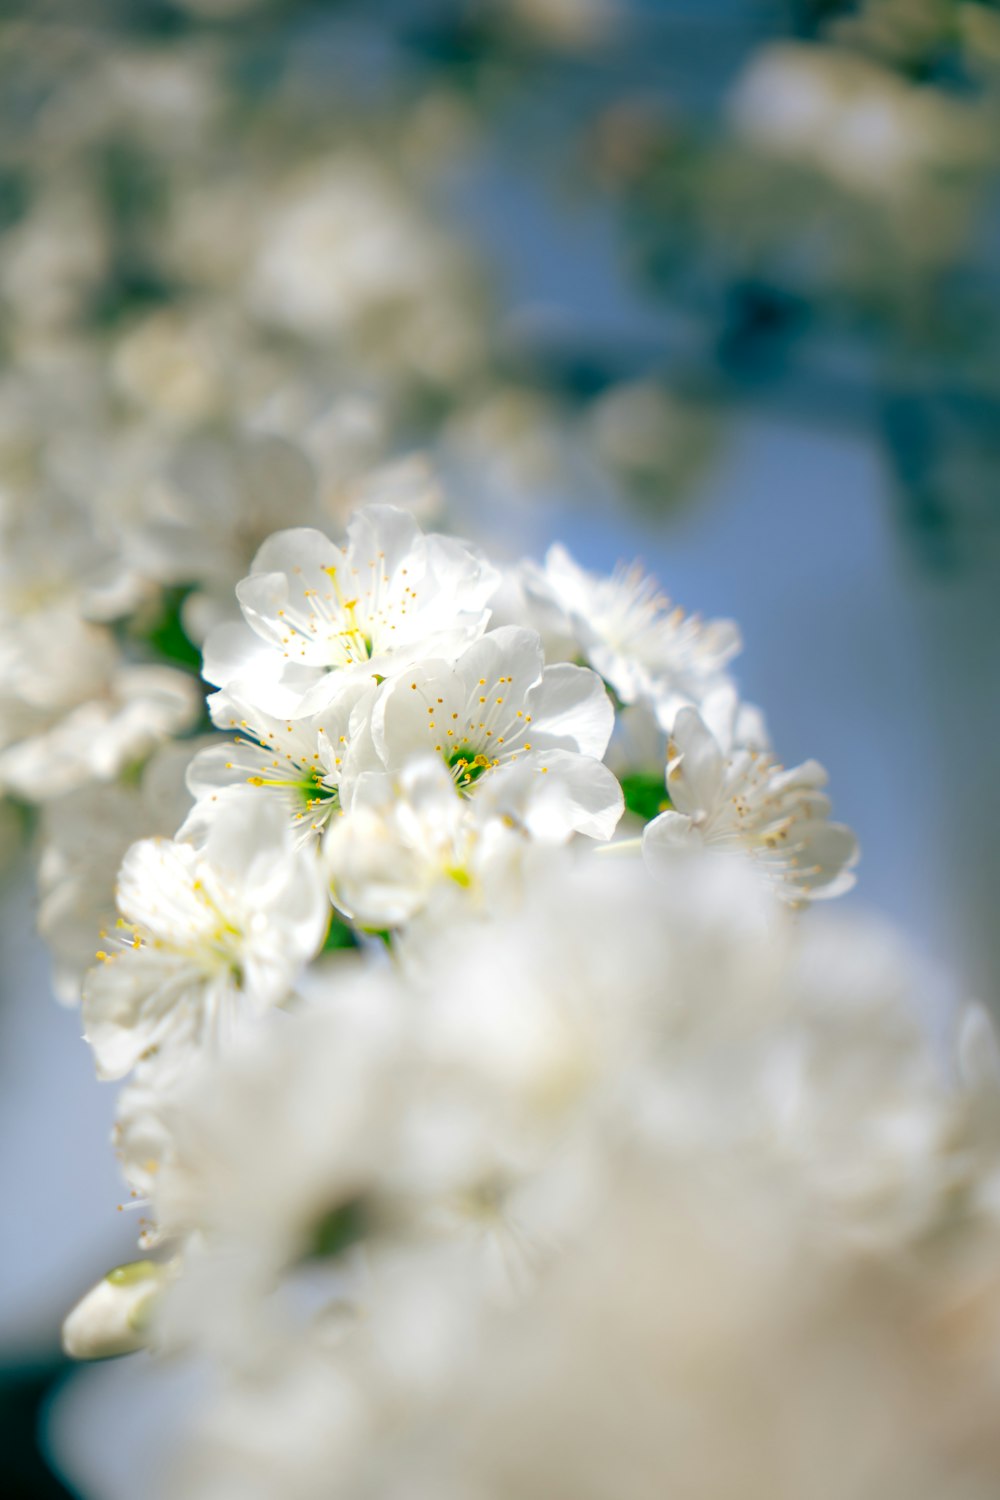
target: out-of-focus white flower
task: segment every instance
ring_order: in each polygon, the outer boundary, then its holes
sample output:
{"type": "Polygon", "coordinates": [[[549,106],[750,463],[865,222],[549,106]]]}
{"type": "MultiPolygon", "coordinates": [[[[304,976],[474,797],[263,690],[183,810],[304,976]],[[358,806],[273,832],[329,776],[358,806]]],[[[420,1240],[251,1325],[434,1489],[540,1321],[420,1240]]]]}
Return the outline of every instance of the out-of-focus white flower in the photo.
{"type": "MultiPolygon", "coordinates": [[[[556,399],[535,388],[492,382],[485,392],[469,392],[443,425],[439,446],[443,460],[463,491],[466,512],[473,517],[476,534],[491,542],[504,543],[513,528],[516,535],[530,533],[530,519],[542,496],[559,494],[568,483],[585,485],[586,451],[556,399]]],[[[528,623],[522,612],[498,619],[496,623],[528,623]]]]}
{"type": "MultiPolygon", "coordinates": [[[[989,1028],[976,1027],[979,1074],[971,1079],[935,1053],[916,1014],[916,964],[899,939],[869,918],[851,921],[839,915],[814,926],[797,957],[798,1013],[772,1054],[759,1100],[779,1154],[802,1174],[819,1207],[814,1230],[817,1246],[849,1246],[889,1254],[949,1223],[996,1217],[1000,1140],[1000,1077],[991,1066],[997,1043],[989,1028]]],[[[956,1037],[960,1063],[968,1035],[968,1018],[956,1037]]]]}
{"type": "Polygon", "coordinates": [[[121,392],[150,415],[168,425],[182,428],[211,420],[225,408],[225,348],[220,348],[211,328],[167,310],[148,315],[128,330],[115,347],[111,371],[121,392]]]}
{"type": "Polygon", "coordinates": [[[438,245],[376,162],[346,153],[294,181],[284,204],[274,204],[262,239],[252,277],[251,295],[258,312],[308,337],[345,330],[378,307],[421,295],[428,278],[436,276],[438,245]]]}
{"type": "MultiPolygon", "coordinates": [[[[155,1213],[175,1235],[213,1226],[229,1235],[253,1222],[271,1245],[298,1240],[325,1209],[358,1194],[371,1201],[376,1238],[385,1198],[386,1232],[392,1236],[395,1213],[443,1233],[448,1209],[455,1229],[473,1221],[503,1230],[506,1206],[517,1203],[528,1239],[546,1242],[560,1217],[570,1213],[590,1173],[576,1159],[611,1142],[625,1116],[631,1129],[663,1131],[659,1116],[690,1050],[767,1026],[785,1013],[790,999],[780,983],[785,950],[783,930],[768,927],[769,901],[743,869],[711,870],[696,855],[668,885],[669,898],[638,862],[579,860],[549,849],[524,883],[523,899],[501,903],[492,921],[430,924],[406,950],[403,964],[351,975],[321,970],[303,987],[308,1006],[278,1033],[248,1035],[222,1071],[208,1058],[199,1083],[192,1073],[168,1161],[138,1183],[151,1193],[155,1213]],[[276,1090],[298,1103],[280,1122],[248,1102],[276,1090]],[[287,1147],[304,1126],[310,1142],[290,1170],[287,1147]],[[522,1196],[522,1187],[538,1172],[552,1188],[522,1196]],[[250,1136],[267,1129],[272,1143],[263,1154],[250,1146],[250,1136]],[[292,1224],[267,1205],[298,1203],[292,1224]],[[332,1109],[341,1116],[339,1133],[317,1123],[332,1109]],[[272,1192],[264,1183],[272,1171],[285,1176],[272,1192]],[[732,922],[732,901],[741,902],[741,920],[732,922]]],[[[427,795],[410,810],[429,814],[451,790],[420,764],[408,773],[408,786],[427,795]]],[[[419,857],[432,847],[436,830],[429,825],[415,834],[409,850],[419,857]]],[[[140,1130],[144,1108],[130,1108],[129,1132],[140,1130]]],[[[151,1151],[147,1142],[128,1151],[132,1161],[151,1151]]]]}
{"type": "Polygon", "coordinates": [[[151,454],[150,472],[139,479],[139,503],[127,519],[126,540],[131,560],[145,575],[164,584],[191,588],[183,607],[183,624],[194,639],[201,640],[213,624],[239,617],[234,590],[264,539],[283,524],[320,520],[312,467],[302,452],[283,439],[236,432],[223,441],[217,437],[192,440],[166,454],[151,454]]]}
{"type": "Polygon", "coordinates": [[[525,30],[532,38],[546,45],[570,50],[589,49],[610,41],[623,18],[621,6],[614,0],[489,0],[489,6],[504,24],[525,30]]]}
{"type": "Polygon", "coordinates": [[[568,659],[581,657],[605,678],[624,705],[644,700],[653,704],[664,727],[669,729],[678,705],[700,702],[707,691],[719,684],[723,668],[741,647],[739,632],[733,621],[701,621],[674,607],[640,566],[622,567],[609,577],[599,577],[580,568],[561,545],[555,544],[547,552],[544,567],[524,563],[520,576],[531,622],[541,631],[549,657],[568,659]]]}
{"type": "Polygon", "coordinates": [[[247,297],[256,316],[309,340],[328,341],[332,334],[348,340],[363,357],[435,380],[457,379],[478,361],[480,342],[468,267],[463,251],[386,170],[385,163],[357,151],[346,151],[299,173],[275,195],[262,219],[247,280],[247,297]]]}
{"type": "Polygon", "coordinates": [[[569,826],[595,837],[609,837],[621,814],[622,802],[617,782],[600,760],[610,737],[615,713],[600,678],[588,669],[566,663],[544,666],[540,639],[533,631],[503,626],[481,638],[454,663],[426,660],[382,687],[371,711],[371,739],[377,761],[388,770],[400,769],[416,753],[427,752],[445,761],[460,791],[473,795],[481,782],[527,760],[539,775],[557,777],[571,767],[566,785],[569,826]]]}
{"type": "MultiPolygon", "coordinates": [[[[115,462],[102,484],[102,493],[131,565],[142,576],[170,586],[188,588],[181,617],[190,638],[201,642],[213,625],[240,617],[234,587],[249,571],[262,544],[278,530],[294,526],[341,524],[358,505],[380,502],[408,509],[422,520],[433,520],[440,507],[438,491],[428,465],[415,456],[379,468],[386,437],[378,402],[357,397],[306,400],[302,391],[286,388],[253,405],[253,411],[204,430],[178,434],[163,430],[162,424],[143,423],[115,448],[115,462]]],[[[207,328],[204,337],[216,345],[220,330],[207,328]]]]}
{"type": "Polygon", "coordinates": [[[713,418],[708,404],[690,400],[647,378],[615,384],[604,390],[586,410],[583,427],[600,460],[641,494],[656,495],[667,506],[683,497],[688,484],[712,453],[713,418]]]}
{"type": "Polygon", "coordinates": [[[117,936],[109,937],[83,987],[84,1026],[102,1077],[120,1077],[154,1049],[217,1045],[246,1019],[286,1000],[304,964],[319,949],[330,912],[316,860],[294,846],[292,832],[281,807],[258,800],[233,799],[217,810],[199,847],[184,840],[145,839],[130,848],[118,877],[117,900],[121,918],[117,936]]]}
{"type": "Polygon", "coordinates": [[[131,763],[145,758],[157,745],[189,728],[196,718],[201,697],[190,675],[165,666],[121,666],[107,680],[93,686],[91,696],[45,727],[29,733],[0,752],[0,787],[31,801],[45,801],[93,781],[109,781],[131,763]]]}
{"type": "Polygon", "coordinates": [[[136,605],[138,594],[126,569],[115,579],[103,566],[109,556],[83,506],[46,499],[45,492],[33,502],[14,503],[4,521],[0,570],[0,788],[31,801],[46,801],[93,781],[110,781],[125,767],[144,758],[161,742],[189,728],[199,712],[200,692],[191,677],[168,666],[129,664],[109,629],[88,617],[95,613],[106,619],[136,605]]]}
{"type": "Polygon", "coordinates": [[[64,181],[52,184],[24,219],[5,234],[0,251],[0,299],[10,307],[18,321],[37,331],[58,331],[79,319],[107,270],[110,246],[107,232],[97,205],[80,185],[64,181]]]}
{"type": "MultiPolygon", "coordinates": [[[[345,514],[353,510],[373,505],[382,505],[404,510],[423,526],[440,520],[445,508],[446,500],[444,490],[428,457],[422,453],[416,452],[373,468],[370,463],[364,469],[359,465],[353,473],[345,473],[340,488],[340,507],[345,514]]],[[[324,461],[326,445],[334,441],[334,434],[325,430],[318,432],[313,430],[308,451],[318,455],[315,459],[322,473],[328,472],[329,460],[324,461]]],[[[342,453],[344,444],[338,437],[337,445],[342,453]]]]}
{"type": "MultiPolygon", "coordinates": [[[[328,1469],[348,1463],[342,1494],[362,1485],[375,1497],[501,1497],[651,1500],[665,1490],[698,1500],[824,1500],[834,1471],[839,1500],[967,1495],[985,1500],[1000,1468],[993,1416],[999,1386],[991,1352],[1000,1324],[993,1237],[973,1230],[936,1254],[927,1247],[902,1266],[825,1254],[810,1243],[808,1206],[762,1163],[744,1164],[739,1172],[648,1157],[625,1150],[588,1235],[553,1267],[528,1305],[505,1317],[480,1309],[464,1339],[450,1341],[448,1374],[409,1396],[409,1422],[394,1422],[392,1444],[378,1442],[380,1406],[355,1444],[330,1441],[325,1450],[328,1469]]],[[[233,1433],[253,1426],[252,1381],[241,1398],[236,1383],[206,1432],[201,1480],[195,1463],[175,1493],[198,1497],[219,1493],[221,1475],[240,1472],[233,1433]]],[[[287,1456],[298,1497],[321,1496],[323,1461],[304,1430],[287,1456]]],[[[380,1349],[405,1340],[415,1310],[400,1300],[380,1334],[380,1349]]],[[[387,1356],[382,1388],[391,1385],[393,1366],[387,1356]]],[[[370,1379],[358,1385],[368,1396],[380,1386],[370,1379]]],[[[279,1373],[277,1396],[290,1372],[279,1373]]]]}
{"type": "Polygon", "coordinates": [[[430,655],[452,658],[485,630],[489,615],[487,601],[496,588],[496,573],[478,554],[454,539],[437,534],[423,535],[410,514],[387,506],[374,506],[354,514],[344,547],[338,547],[320,532],[306,528],[278,533],[260,548],[251,574],[236,589],[246,624],[220,627],[206,641],[204,673],[208,680],[224,687],[234,683],[269,713],[308,711],[307,692],[331,671],[349,669],[369,679],[397,674],[413,661],[430,655]]]}
{"type": "MultiPolygon", "coordinates": [[[[259,1037],[191,1080],[168,1155],[149,1181],[155,1210],[176,1237],[202,1231],[203,1247],[164,1312],[173,1333],[224,1353],[229,1376],[176,1492],[208,1496],[258,1475],[260,1495],[538,1493],[657,1495],[667,1473],[704,1499],[739,1492],[817,1495],[842,1440],[842,1408],[858,1419],[888,1392],[904,1406],[900,1421],[863,1427],[848,1493],[862,1500],[880,1475],[893,1494],[949,1492],[943,1476],[980,1474],[995,1382],[982,1358],[1000,1324],[995,1267],[996,1218],[977,1185],[996,1173],[998,1135],[982,1129],[983,1102],[949,1085],[907,1014],[909,980],[892,951],[854,925],[793,924],[742,864],[689,855],[657,885],[637,862],[557,859],[541,872],[529,899],[497,921],[430,930],[399,967],[320,979],[312,1007],[274,1037],[259,1037]],[[361,1237],[371,1275],[344,1264],[344,1245],[361,1237]],[[303,1262],[325,1241],[334,1247],[307,1286],[303,1262]],[[714,1455],[720,1423],[742,1451],[714,1455]],[[975,1439],[964,1422],[976,1401],[975,1439]]],[[[996,1072],[981,1085],[997,1105],[996,1072]]]]}
{"type": "Polygon", "coordinates": [[[682,709],[675,720],[668,751],[666,790],[673,807],[653,819],[643,832],[643,854],[656,869],[681,846],[697,842],[707,848],[748,854],[784,901],[797,902],[842,894],[854,884],[852,868],[857,859],[857,841],[847,826],[829,822],[830,801],[822,791],[827,781],[826,771],[814,760],[786,771],[769,754],[751,749],[735,749],[728,758],[695,709],[682,709]]]}
{"type": "Polygon", "coordinates": [[[150,150],[163,149],[164,139],[169,139],[171,152],[181,158],[204,149],[218,115],[221,100],[217,80],[218,72],[211,57],[196,46],[173,49],[119,48],[109,49],[102,78],[90,87],[107,86],[107,104],[114,113],[113,127],[126,128],[150,150]]]}
{"type": "MultiPolygon", "coordinates": [[[[0,745],[50,726],[60,714],[101,693],[121,658],[111,634],[91,621],[91,587],[109,556],[94,534],[93,519],[83,505],[55,501],[47,494],[52,480],[45,472],[33,475],[24,496],[15,487],[3,496],[9,503],[1,515],[0,584],[0,745]]],[[[15,409],[15,423],[22,419],[21,409],[15,409]]]]}
{"type": "Polygon", "coordinates": [[[117,666],[118,654],[109,631],[81,620],[78,608],[72,604],[26,601],[23,611],[5,610],[0,633],[0,743],[5,746],[48,730],[66,713],[102,695],[117,666]]]}
{"type": "Polygon", "coordinates": [[[236,1034],[225,1054],[176,1055],[141,1063],[121,1093],[115,1131],[116,1145],[133,1193],[149,1201],[154,1218],[145,1243],[186,1242],[199,1235],[235,1246],[245,1240],[248,1257],[276,1269],[311,1249],[310,1239],[326,1216],[367,1183],[384,1159],[405,1069],[414,1059],[408,1043],[416,1020],[405,1001],[412,998],[390,968],[321,962],[303,984],[303,1004],[292,1025],[262,1025],[236,1034]],[[251,1138],[256,1142],[252,1165],[243,1152],[251,1138]],[[286,1150],[295,1137],[299,1143],[292,1160],[286,1150]]]}
{"type": "Polygon", "coordinates": [[[115,921],[115,880],[128,847],[139,838],[150,835],[173,836],[190,809],[191,799],[183,783],[194,745],[183,743],[159,748],[145,768],[139,781],[87,785],[46,803],[42,808],[41,849],[38,870],[38,926],[53,955],[55,995],[66,1004],[79,1000],[81,977],[92,965],[100,931],[115,921]]]}
{"type": "Polygon", "coordinates": [[[730,104],[735,128],[756,148],[816,167],[850,192],[891,203],[931,184],[936,174],[954,172],[984,157],[984,122],[970,107],[937,88],[915,85],[861,55],[824,46],[785,43],[758,51],[737,85],[730,104]]]}

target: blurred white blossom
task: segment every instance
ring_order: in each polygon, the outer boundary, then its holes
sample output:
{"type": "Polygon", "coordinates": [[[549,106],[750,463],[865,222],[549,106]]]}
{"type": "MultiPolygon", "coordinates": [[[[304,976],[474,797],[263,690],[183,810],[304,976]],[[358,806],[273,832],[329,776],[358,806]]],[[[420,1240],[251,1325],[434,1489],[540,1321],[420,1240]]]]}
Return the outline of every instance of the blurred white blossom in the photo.
{"type": "Polygon", "coordinates": [[[186,840],[144,839],[131,846],[118,876],[117,899],[120,918],[83,985],[84,1028],[102,1077],[119,1077],[154,1050],[219,1044],[249,1016],[287,999],[303,966],[321,945],[329,913],[316,866],[295,847],[280,809],[255,802],[252,817],[246,805],[232,800],[221,807],[199,846],[186,840]]]}

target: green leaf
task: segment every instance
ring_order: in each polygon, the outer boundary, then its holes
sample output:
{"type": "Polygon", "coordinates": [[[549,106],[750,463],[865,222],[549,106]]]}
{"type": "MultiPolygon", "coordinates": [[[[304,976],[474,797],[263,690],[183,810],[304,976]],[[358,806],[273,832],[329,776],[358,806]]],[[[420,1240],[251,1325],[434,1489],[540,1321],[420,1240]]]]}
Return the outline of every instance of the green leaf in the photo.
{"type": "Polygon", "coordinates": [[[638,773],[620,778],[627,810],[648,822],[671,807],[671,802],[666,790],[663,774],[638,773]]]}
{"type": "Polygon", "coordinates": [[[200,648],[191,642],[182,625],[181,612],[184,601],[190,589],[179,587],[165,590],[162,597],[162,604],[159,616],[145,632],[146,641],[166,660],[200,674],[202,657],[200,648]]]}
{"type": "Polygon", "coordinates": [[[321,952],[334,952],[353,949],[360,946],[358,936],[352,927],[341,919],[337,914],[332,913],[330,923],[322,947],[321,952]]]}

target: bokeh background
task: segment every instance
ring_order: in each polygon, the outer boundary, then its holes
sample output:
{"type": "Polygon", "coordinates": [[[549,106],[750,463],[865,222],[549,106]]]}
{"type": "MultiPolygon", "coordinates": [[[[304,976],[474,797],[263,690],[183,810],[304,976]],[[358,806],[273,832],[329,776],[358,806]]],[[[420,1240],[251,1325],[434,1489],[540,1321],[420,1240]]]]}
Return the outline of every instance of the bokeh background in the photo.
{"type": "MultiPolygon", "coordinates": [[[[830,771],[836,815],[856,828],[864,851],[855,901],[887,913],[907,931],[939,980],[935,1028],[959,994],[996,1004],[1000,943],[996,899],[1000,486],[1000,5],[984,0],[123,0],[7,0],[0,9],[0,496],[5,506],[66,516],[158,580],[154,634],[174,660],[190,660],[226,575],[204,551],[176,545],[157,551],[164,476],[197,535],[218,535],[219,556],[278,526],[296,473],[259,463],[261,435],[298,444],[318,478],[333,522],[361,492],[367,467],[424,453],[440,470],[446,496],[437,519],[511,558],[560,538],[594,570],[639,556],[685,608],[738,619],[746,642],[736,673],[788,764],[816,755],[830,771]]],[[[135,1247],[110,1145],[111,1089],[96,1084],[76,1015],[53,1002],[48,953],[35,934],[35,818],[12,801],[3,808],[0,1157],[4,1227],[0,1276],[0,1465],[4,1495],[135,1500],[197,1385],[197,1376],[132,1360],[72,1373],[58,1355],[58,1323],[78,1294],[135,1247]]]]}

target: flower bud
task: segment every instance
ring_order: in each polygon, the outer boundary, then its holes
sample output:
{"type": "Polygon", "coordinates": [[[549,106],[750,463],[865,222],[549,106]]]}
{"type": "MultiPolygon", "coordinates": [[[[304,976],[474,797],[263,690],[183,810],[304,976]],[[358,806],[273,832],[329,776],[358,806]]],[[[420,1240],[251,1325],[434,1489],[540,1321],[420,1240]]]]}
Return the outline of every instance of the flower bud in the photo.
{"type": "Polygon", "coordinates": [[[65,1353],[74,1359],[95,1359],[134,1352],[145,1345],[150,1312],[165,1280],[166,1268],[146,1259],[121,1266],[112,1270],[80,1300],[65,1320],[62,1329],[62,1342],[65,1353]]]}

